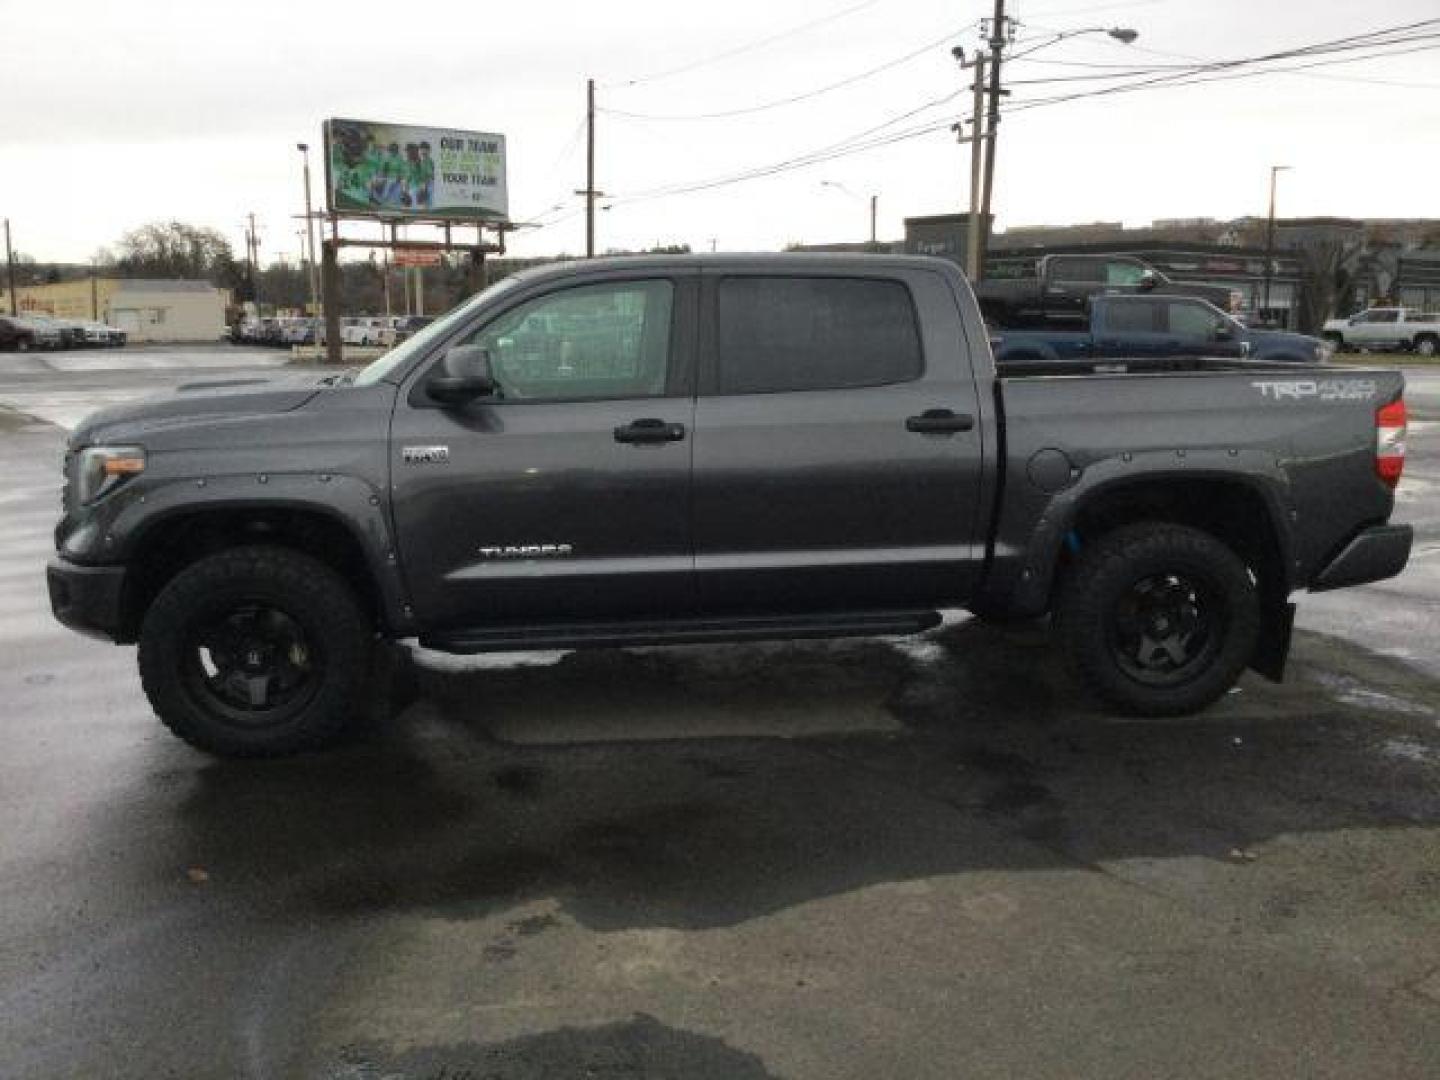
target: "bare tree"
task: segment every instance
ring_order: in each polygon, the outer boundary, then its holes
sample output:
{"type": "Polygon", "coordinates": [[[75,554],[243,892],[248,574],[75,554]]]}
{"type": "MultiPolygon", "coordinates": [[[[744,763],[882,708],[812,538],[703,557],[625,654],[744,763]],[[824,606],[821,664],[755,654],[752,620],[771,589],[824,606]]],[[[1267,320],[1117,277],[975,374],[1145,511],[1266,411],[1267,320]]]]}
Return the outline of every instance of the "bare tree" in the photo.
{"type": "Polygon", "coordinates": [[[142,278],[173,278],[208,281],[224,287],[233,287],[241,277],[229,243],[217,230],[176,221],[150,223],[126,233],[115,245],[113,268],[119,275],[142,278]]]}
{"type": "Polygon", "coordinates": [[[1300,294],[1300,329],[1312,333],[1319,330],[1325,321],[1335,315],[1339,306],[1349,296],[1354,284],[1362,253],[1362,244],[1356,240],[1337,239],[1320,240],[1297,249],[1302,275],[1300,294]]]}

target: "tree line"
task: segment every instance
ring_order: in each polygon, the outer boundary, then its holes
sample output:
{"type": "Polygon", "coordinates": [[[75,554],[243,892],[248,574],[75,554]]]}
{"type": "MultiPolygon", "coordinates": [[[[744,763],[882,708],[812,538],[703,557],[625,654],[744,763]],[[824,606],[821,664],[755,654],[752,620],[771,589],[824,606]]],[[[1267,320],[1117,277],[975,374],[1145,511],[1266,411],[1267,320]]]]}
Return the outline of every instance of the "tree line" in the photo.
{"type": "MultiPolygon", "coordinates": [[[[81,279],[93,274],[104,277],[202,280],[231,293],[235,306],[256,301],[265,314],[275,310],[305,311],[311,299],[308,265],[296,259],[252,267],[218,230],[176,220],[149,223],[124,233],[114,244],[97,250],[90,264],[43,263],[18,251],[15,256],[17,285],[39,285],[81,279]]],[[[437,314],[467,299],[473,289],[467,252],[446,253],[439,265],[406,271],[389,264],[378,249],[369,258],[339,263],[340,310],[345,314],[403,314],[410,310],[417,276],[425,313],[437,314]]],[[[533,265],[572,257],[562,255],[546,258],[487,258],[485,279],[490,283],[533,265]]],[[[653,253],[686,253],[688,244],[651,249],[653,253]]],[[[632,252],[611,251],[606,254],[628,254],[632,252]]]]}

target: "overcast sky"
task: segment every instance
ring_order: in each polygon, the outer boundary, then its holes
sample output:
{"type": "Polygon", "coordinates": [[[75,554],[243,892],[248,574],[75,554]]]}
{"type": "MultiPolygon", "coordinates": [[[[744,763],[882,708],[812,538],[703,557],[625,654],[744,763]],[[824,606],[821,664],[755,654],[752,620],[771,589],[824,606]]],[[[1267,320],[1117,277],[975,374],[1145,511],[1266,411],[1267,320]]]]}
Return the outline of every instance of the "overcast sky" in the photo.
{"type": "MultiPolygon", "coordinates": [[[[968,108],[968,93],[921,111],[962,88],[949,45],[972,47],[991,0],[728,0],[723,5],[654,0],[399,3],[254,0],[243,6],[191,0],[0,0],[7,41],[0,70],[0,213],[11,218],[17,248],[42,260],[84,260],[128,229],[154,219],[176,218],[221,229],[241,252],[244,214],[257,213],[265,258],[294,257],[302,192],[298,140],[319,147],[321,119],[339,116],[503,132],[508,138],[511,216],[558,223],[512,236],[511,250],[525,255],[583,251],[583,216],[565,217],[584,181],[584,79],[600,84],[598,187],[618,198],[598,219],[600,248],[687,242],[699,250],[770,250],[786,243],[865,238],[870,193],[879,193],[881,237],[900,236],[903,217],[964,208],[969,156],[944,130],[803,169],[671,198],[624,200],[626,196],[766,165],[842,141],[917,109],[881,134],[952,118],[968,108]],[[844,81],[914,52],[915,58],[791,105],[707,120],[639,120],[612,112],[673,116],[745,110],[844,81]]],[[[1281,215],[1440,216],[1440,50],[1336,67],[1074,101],[1015,113],[1001,125],[995,209],[1000,226],[1264,213],[1269,165],[1293,165],[1280,179],[1281,215]]],[[[1131,0],[1010,0],[1008,10],[1022,22],[1016,55],[1059,31],[1117,24],[1140,32],[1132,47],[1092,34],[1063,40],[1005,68],[1013,106],[1104,82],[1024,82],[1109,72],[1096,64],[1162,64],[1255,55],[1439,16],[1435,0],[1131,0]]]]}

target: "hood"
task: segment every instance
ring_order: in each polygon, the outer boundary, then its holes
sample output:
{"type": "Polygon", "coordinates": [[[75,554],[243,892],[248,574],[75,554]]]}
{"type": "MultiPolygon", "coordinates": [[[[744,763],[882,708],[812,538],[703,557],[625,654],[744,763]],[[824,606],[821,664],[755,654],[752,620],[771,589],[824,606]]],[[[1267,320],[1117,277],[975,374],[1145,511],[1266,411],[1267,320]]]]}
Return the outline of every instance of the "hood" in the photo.
{"type": "Polygon", "coordinates": [[[307,374],[276,378],[250,376],[188,382],[178,386],[166,394],[101,409],[85,418],[72,433],[71,444],[77,446],[117,440],[141,441],[148,434],[190,424],[209,418],[237,419],[246,416],[272,415],[299,409],[337,377],[307,374]]]}
{"type": "Polygon", "coordinates": [[[1291,331],[1267,329],[1246,329],[1246,335],[1256,348],[1273,348],[1279,346],[1288,346],[1305,349],[1312,349],[1323,344],[1319,338],[1291,331]]]}
{"type": "Polygon", "coordinates": [[[1294,358],[1308,362],[1321,360],[1326,356],[1329,348],[1321,339],[1290,331],[1281,330],[1247,329],[1244,338],[1250,342],[1253,358],[1260,359],[1274,358],[1284,360],[1294,358]]]}

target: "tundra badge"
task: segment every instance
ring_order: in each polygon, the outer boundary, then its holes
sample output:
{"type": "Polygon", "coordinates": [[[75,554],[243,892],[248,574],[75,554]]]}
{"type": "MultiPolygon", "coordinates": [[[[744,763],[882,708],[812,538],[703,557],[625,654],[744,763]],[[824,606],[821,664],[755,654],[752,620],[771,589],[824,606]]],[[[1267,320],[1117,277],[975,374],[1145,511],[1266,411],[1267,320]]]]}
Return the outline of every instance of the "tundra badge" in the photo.
{"type": "Polygon", "coordinates": [[[402,450],[402,459],[405,464],[441,464],[448,463],[450,458],[450,451],[448,446],[442,445],[430,446],[405,446],[402,450]]]}

